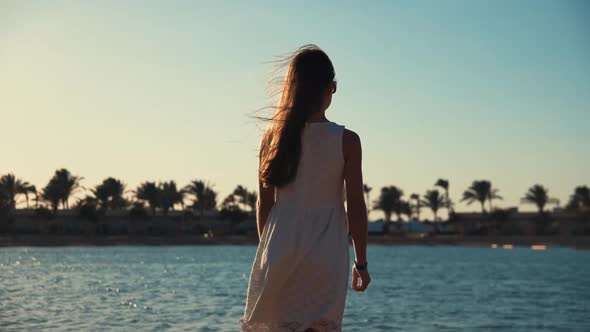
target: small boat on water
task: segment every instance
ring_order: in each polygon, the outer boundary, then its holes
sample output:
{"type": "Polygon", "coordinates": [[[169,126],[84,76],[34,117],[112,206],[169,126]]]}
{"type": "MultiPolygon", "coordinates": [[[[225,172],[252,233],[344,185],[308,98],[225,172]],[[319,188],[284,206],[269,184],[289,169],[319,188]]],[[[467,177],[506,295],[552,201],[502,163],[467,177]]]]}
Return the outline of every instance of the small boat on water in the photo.
{"type": "Polygon", "coordinates": [[[503,247],[503,249],[513,249],[513,245],[511,244],[505,244],[501,247],[503,247]]]}
{"type": "Polygon", "coordinates": [[[494,249],[498,248],[498,245],[494,243],[492,245],[491,243],[491,248],[495,248],[494,249]]]}

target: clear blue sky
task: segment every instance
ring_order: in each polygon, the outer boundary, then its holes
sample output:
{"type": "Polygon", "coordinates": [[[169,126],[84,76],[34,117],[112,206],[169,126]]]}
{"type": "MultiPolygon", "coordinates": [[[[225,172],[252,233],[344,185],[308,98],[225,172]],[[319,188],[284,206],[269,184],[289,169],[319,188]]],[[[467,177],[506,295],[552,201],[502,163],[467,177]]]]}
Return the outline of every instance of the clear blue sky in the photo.
{"type": "MultiPolygon", "coordinates": [[[[383,185],[397,185],[407,193],[424,193],[440,177],[449,178],[455,202],[473,179],[489,179],[505,198],[499,206],[515,206],[529,186],[541,182],[564,204],[575,185],[590,184],[590,4],[586,1],[302,1],[279,4],[275,1],[54,1],[50,2],[0,1],[0,151],[0,174],[10,173],[43,187],[57,168],[64,167],[85,178],[83,185],[93,186],[109,175],[123,179],[131,189],[144,180],[175,180],[182,186],[192,179],[209,179],[224,198],[238,183],[256,190],[259,125],[246,115],[270,103],[265,90],[273,67],[265,62],[307,43],[316,43],[332,57],[340,86],[326,117],[359,133],[363,144],[365,181],[373,187],[372,200],[383,185]]],[[[478,206],[460,205],[459,210],[478,210],[478,206]]]]}

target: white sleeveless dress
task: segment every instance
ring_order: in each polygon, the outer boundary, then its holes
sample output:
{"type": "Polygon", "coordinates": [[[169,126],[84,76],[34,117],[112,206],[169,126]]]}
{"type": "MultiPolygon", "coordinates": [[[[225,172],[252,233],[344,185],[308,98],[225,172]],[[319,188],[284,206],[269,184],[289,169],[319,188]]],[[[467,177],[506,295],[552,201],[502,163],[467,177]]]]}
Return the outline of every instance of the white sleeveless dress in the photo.
{"type": "Polygon", "coordinates": [[[332,122],[307,122],[302,134],[302,151],[295,180],[277,191],[276,200],[268,216],[255,257],[250,276],[244,315],[239,321],[242,331],[271,332],[299,332],[310,328],[316,331],[340,331],[348,287],[350,265],[348,233],[348,221],[344,205],[344,159],[342,151],[342,136],[345,126],[332,122]]]}

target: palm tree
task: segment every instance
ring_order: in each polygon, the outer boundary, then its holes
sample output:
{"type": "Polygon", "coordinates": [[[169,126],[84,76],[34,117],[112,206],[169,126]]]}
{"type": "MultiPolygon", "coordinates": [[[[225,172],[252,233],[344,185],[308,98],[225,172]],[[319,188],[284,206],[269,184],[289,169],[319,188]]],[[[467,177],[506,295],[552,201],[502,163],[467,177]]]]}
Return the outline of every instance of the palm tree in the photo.
{"type": "Polygon", "coordinates": [[[217,204],[217,193],[213,190],[211,185],[200,180],[193,180],[189,185],[185,186],[183,190],[188,194],[194,196],[193,201],[192,208],[200,210],[200,216],[203,217],[205,210],[211,210],[215,208],[217,204]]]}
{"type": "MultiPolygon", "coordinates": [[[[372,189],[373,188],[367,185],[368,184],[363,184],[363,191],[366,197],[366,202],[370,202],[370,193],[372,189]]],[[[370,206],[371,205],[367,204],[367,214],[369,214],[371,210],[370,206]]]]}
{"type": "Polygon", "coordinates": [[[240,209],[239,204],[237,201],[235,194],[232,193],[225,197],[221,204],[221,207],[225,209],[234,208],[240,209]]]}
{"type": "Polygon", "coordinates": [[[100,184],[90,191],[94,194],[97,201],[97,205],[102,209],[105,210],[109,209],[113,210],[123,208],[127,206],[128,204],[127,200],[123,197],[126,185],[121,181],[112,177],[109,177],[100,184]]]}
{"type": "Polygon", "coordinates": [[[255,217],[256,213],[256,208],[258,196],[256,191],[252,191],[254,192],[247,192],[246,195],[245,200],[246,204],[250,209],[251,212],[255,217]]]}
{"type": "Polygon", "coordinates": [[[80,183],[83,177],[73,175],[66,169],[62,168],[57,170],[42,191],[41,198],[50,203],[54,211],[57,210],[60,203],[64,209],[69,209],[69,198],[81,187],[80,183]]]}
{"type": "Polygon", "coordinates": [[[60,182],[58,182],[61,186],[62,193],[61,198],[62,206],[67,209],[69,209],[69,199],[80,186],[80,181],[84,178],[77,176],[73,175],[66,169],[61,169],[56,171],[56,175],[60,182]]]}
{"type": "Polygon", "coordinates": [[[427,207],[431,209],[434,215],[434,222],[438,221],[437,220],[437,213],[440,208],[445,206],[445,198],[440,194],[438,190],[434,189],[435,190],[428,190],[424,196],[423,197],[422,204],[427,207]]]}
{"type": "Polygon", "coordinates": [[[445,192],[445,207],[446,207],[449,214],[449,215],[452,213],[453,209],[452,203],[450,198],[449,189],[449,181],[445,179],[438,179],[436,183],[435,182],[435,186],[441,187],[445,192]]]}
{"type": "Polygon", "coordinates": [[[244,186],[240,185],[239,185],[234,189],[233,194],[236,199],[236,203],[242,205],[248,205],[247,201],[249,192],[244,186]]]}
{"type": "Polygon", "coordinates": [[[472,184],[463,194],[461,201],[466,201],[468,205],[472,204],[473,202],[478,201],[481,205],[482,213],[486,213],[485,207],[485,203],[488,197],[488,193],[490,188],[490,182],[485,180],[479,181],[475,180],[472,184]]]}
{"type": "Polygon", "coordinates": [[[537,207],[538,211],[542,216],[544,213],[544,207],[548,204],[558,204],[559,200],[555,198],[549,197],[547,189],[543,186],[539,184],[535,184],[535,185],[528,189],[527,193],[525,195],[521,200],[522,203],[535,204],[537,207]]]}
{"type": "Polygon", "coordinates": [[[235,196],[236,202],[240,205],[246,206],[251,213],[255,215],[256,211],[256,207],[258,196],[256,191],[250,192],[248,189],[241,185],[238,185],[234,190],[232,194],[235,196]]]}
{"type": "Polygon", "coordinates": [[[3,175],[1,179],[0,177],[0,223],[3,223],[7,218],[10,214],[11,210],[11,206],[13,201],[9,196],[9,195],[4,185],[4,177],[3,175]]]}
{"type": "Polygon", "coordinates": [[[136,189],[135,194],[136,198],[147,203],[152,211],[152,215],[155,215],[156,211],[156,208],[160,207],[161,194],[160,190],[155,182],[144,182],[136,189]]]}
{"type": "Polygon", "coordinates": [[[163,210],[165,215],[170,209],[174,210],[174,205],[179,204],[184,205],[184,191],[178,191],[175,181],[172,181],[160,183],[158,188],[160,192],[160,205],[163,210]]]}
{"type": "Polygon", "coordinates": [[[403,221],[402,216],[403,215],[407,215],[409,212],[411,215],[411,211],[410,206],[408,202],[399,198],[396,202],[393,207],[393,212],[396,214],[397,218],[397,222],[399,222],[403,221]]]}
{"type": "Polygon", "coordinates": [[[411,204],[407,201],[400,201],[400,207],[401,215],[405,215],[406,216],[408,221],[411,219],[412,215],[412,208],[411,204]]]}
{"type": "Polygon", "coordinates": [[[215,210],[217,206],[217,192],[215,192],[212,188],[208,188],[210,189],[206,190],[199,204],[203,207],[203,209],[208,211],[215,210]]]}
{"type": "Polygon", "coordinates": [[[32,191],[34,195],[33,201],[35,202],[35,208],[38,209],[39,207],[39,205],[42,200],[41,194],[43,194],[38,190],[37,190],[36,186],[32,185],[31,193],[32,191]]]}
{"type": "Polygon", "coordinates": [[[477,200],[481,205],[482,213],[486,213],[485,204],[489,200],[490,210],[492,209],[492,199],[502,199],[502,197],[497,194],[498,190],[496,189],[492,189],[492,185],[490,181],[484,180],[475,180],[469,188],[463,193],[463,197],[460,201],[467,201],[468,206],[469,205],[477,200]]]}
{"type": "Polygon", "coordinates": [[[232,233],[236,223],[243,221],[247,217],[247,213],[241,208],[240,203],[241,198],[234,193],[230,193],[229,195],[225,197],[221,204],[220,215],[222,219],[228,219],[231,221],[229,225],[229,232],[232,233]]]}
{"type": "Polygon", "coordinates": [[[41,195],[41,199],[49,203],[52,208],[54,212],[58,209],[61,199],[62,195],[59,184],[56,180],[52,179],[42,190],[41,195]]]}
{"type": "Polygon", "coordinates": [[[399,201],[403,195],[403,191],[395,186],[390,186],[386,187],[382,187],[380,195],[374,203],[373,209],[382,210],[384,214],[386,223],[385,229],[387,230],[391,221],[391,215],[399,201]]]}
{"type": "Polygon", "coordinates": [[[567,209],[571,211],[580,211],[578,212],[586,211],[590,211],[590,188],[587,186],[579,186],[574,189],[574,193],[570,197],[569,201],[567,205],[567,209]]]}
{"type": "Polygon", "coordinates": [[[0,221],[2,221],[2,217],[7,211],[8,213],[10,202],[8,196],[2,189],[0,186],[0,221]]]}
{"type": "Polygon", "coordinates": [[[16,201],[17,195],[26,192],[25,188],[28,184],[28,183],[16,178],[14,174],[10,173],[9,174],[3,175],[0,179],[0,189],[4,194],[8,203],[8,208],[11,210],[16,208],[16,201]]]}
{"type": "Polygon", "coordinates": [[[8,197],[12,209],[16,208],[17,195],[21,194],[25,196],[26,203],[26,207],[29,208],[29,194],[32,193],[36,194],[36,187],[28,182],[17,179],[12,173],[5,175],[0,178],[0,187],[4,188],[3,190],[8,197]]]}
{"type": "Polygon", "coordinates": [[[21,193],[25,195],[27,209],[30,208],[29,203],[29,194],[34,194],[35,198],[35,199],[38,203],[38,195],[37,190],[35,185],[30,184],[27,182],[26,181],[23,185],[22,191],[21,193]]]}
{"type": "Polygon", "coordinates": [[[498,191],[500,190],[491,187],[491,183],[490,185],[490,190],[488,194],[489,208],[491,212],[493,209],[492,201],[495,199],[497,199],[501,200],[504,198],[498,194],[498,191]]]}
{"type": "MultiPolygon", "coordinates": [[[[100,216],[98,209],[99,202],[97,198],[87,194],[85,198],[80,199],[76,202],[75,207],[78,212],[78,216],[84,219],[91,220],[89,221],[96,222],[99,220],[100,216]]],[[[95,232],[97,232],[100,226],[96,224],[95,228],[95,232]]]]}
{"type": "Polygon", "coordinates": [[[414,202],[411,206],[414,211],[415,215],[417,220],[420,221],[420,214],[422,206],[421,201],[420,195],[416,193],[412,193],[410,196],[410,199],[414,202]]]}

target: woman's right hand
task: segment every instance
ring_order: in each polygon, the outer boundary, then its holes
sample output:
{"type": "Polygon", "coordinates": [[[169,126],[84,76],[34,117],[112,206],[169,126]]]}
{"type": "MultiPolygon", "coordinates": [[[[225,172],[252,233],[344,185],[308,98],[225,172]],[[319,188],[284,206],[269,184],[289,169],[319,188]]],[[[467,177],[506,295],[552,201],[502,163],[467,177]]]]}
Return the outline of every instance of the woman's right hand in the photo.
{"type": "Polygon", "coordinates": [[[360,271],[358,271],[353,265],[352,270],[352,288],[356,291],[361,292],[365,291],[369,284],[371,280],[368,270],[366,268],[360,271]]]}

